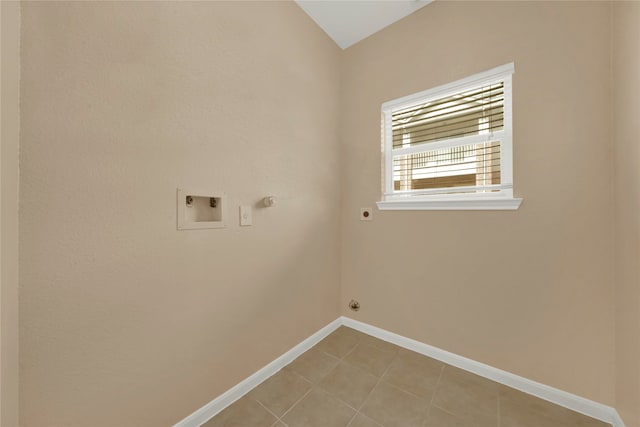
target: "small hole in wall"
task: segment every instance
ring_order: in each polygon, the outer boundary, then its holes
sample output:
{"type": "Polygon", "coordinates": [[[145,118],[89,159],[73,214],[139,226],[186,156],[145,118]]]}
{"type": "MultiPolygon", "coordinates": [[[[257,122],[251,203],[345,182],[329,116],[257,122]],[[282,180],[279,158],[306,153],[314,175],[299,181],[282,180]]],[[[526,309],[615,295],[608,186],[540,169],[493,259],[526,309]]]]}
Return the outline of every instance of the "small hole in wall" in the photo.
{"type": "Polygon", "coordinates": [[[360,307],[360,305],[358,301],[352,299],[349,303],[349,308],[353,311],[359,311],[360,307]]]}

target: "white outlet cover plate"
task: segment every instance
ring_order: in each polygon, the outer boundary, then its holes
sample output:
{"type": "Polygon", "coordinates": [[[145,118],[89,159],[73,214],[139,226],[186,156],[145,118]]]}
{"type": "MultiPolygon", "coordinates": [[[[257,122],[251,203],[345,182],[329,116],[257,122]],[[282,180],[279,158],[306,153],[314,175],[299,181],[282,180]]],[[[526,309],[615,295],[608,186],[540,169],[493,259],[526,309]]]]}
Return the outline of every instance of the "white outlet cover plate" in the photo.
{"type": "Polygon", "coordinates": [[[240,218],[240,225],[243,226],[251,226],[252,224],[252,207],[248,205],[242,205],[239,210],[240,218]]]}

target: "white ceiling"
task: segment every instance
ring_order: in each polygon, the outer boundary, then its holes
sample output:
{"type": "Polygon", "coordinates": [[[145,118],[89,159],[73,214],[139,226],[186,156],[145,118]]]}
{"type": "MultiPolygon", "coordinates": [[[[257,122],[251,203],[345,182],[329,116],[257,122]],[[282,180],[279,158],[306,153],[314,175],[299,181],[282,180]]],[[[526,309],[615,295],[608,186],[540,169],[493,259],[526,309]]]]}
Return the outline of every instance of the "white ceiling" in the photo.
{"type": "Polygon", "coordinates": [[[410,14],[433,1],[431,0],[296,0],[297,4],[343,49],[348,47],[410,14]]]}

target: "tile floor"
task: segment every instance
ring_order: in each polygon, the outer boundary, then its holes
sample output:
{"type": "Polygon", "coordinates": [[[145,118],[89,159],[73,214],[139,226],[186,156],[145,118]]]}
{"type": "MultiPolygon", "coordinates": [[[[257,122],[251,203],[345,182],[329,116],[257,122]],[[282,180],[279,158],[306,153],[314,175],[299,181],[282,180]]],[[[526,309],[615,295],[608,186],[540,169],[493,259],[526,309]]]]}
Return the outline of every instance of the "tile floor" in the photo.
{"type": "Polygon", "coordinates": [[[340,327],[325,339],[202,426],[208,427],[231,426],[254,427],[569,427],[604,427],[609,425],[416,353],[409,351],[346,327],[340,327]]]}

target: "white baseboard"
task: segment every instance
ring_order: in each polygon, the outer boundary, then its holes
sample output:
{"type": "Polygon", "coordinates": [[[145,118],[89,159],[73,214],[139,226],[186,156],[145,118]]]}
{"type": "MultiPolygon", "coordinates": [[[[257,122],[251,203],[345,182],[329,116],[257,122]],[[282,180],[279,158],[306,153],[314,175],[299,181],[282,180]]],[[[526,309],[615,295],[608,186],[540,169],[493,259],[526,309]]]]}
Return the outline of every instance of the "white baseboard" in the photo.
{"type": "Polygon", "coordinates": [[[564,407],[610,424],[614,427],[625,427],[624,422],[614,408],[519,376],[394,333],[344,316],[332,322],[272,362],[176,424],[172,427],[198,427],[230,405],[277,372],[320,341],[340,326],[343,325],[399,346],[441,361],[448,364],[484,377],[564,407]]]}
{"type": "Polygon", "coordinates": [[[316,344],[340,326],[341,326],[341,318],[338,318],[317,332],[241,382],[174,425],[173,427],[198,427],[203,424],[267,379],[273,375],[316,344]]]}
{"type": "Polygon", "coordinates": [[[374,326],[346,317],[341,317],[341,324],[380,339],[438,360],[448,364],[484,377],[564,407],[610,424],[614,427],[625,427],[621,418],[614,408],[516,375],[446,351],[402,336],[374,326]]]}
{"type": "Polygon", "coordinates": [[[625,426],[624,422],[619,414],[615,408],[612,408],[613,412],[613,417],[612,426],[615,427],[625,427],[625,426]]]}

